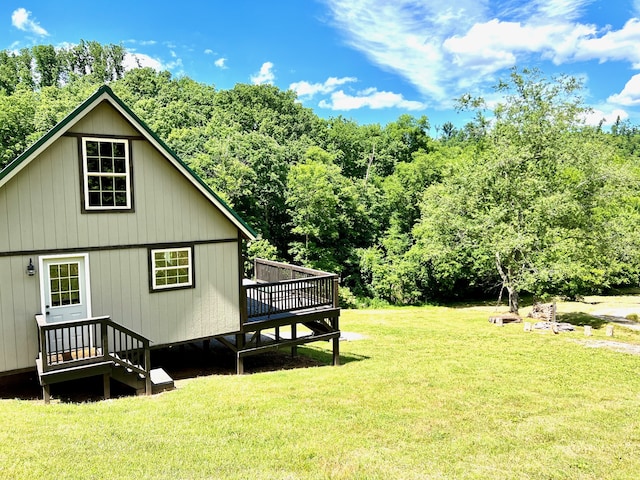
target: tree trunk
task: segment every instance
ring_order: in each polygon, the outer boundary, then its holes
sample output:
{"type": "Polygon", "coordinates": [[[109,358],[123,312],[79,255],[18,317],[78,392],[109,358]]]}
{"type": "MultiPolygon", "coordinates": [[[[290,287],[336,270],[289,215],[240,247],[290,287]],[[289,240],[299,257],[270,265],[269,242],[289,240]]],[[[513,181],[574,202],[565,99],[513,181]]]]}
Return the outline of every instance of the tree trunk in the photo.
{"type": "Polygon", "coordinates": [[[508,267],[506,273],[503,267],[500,256],[500,255],[497,251],[495,255],[496,259],[496,266],[500,276],[502,280],[502,289],[506,288],[509,296],[509,312],[511,313],[518,314],[519,304],[519,294],[518,289],[514,286],[512,277],[510,269],[508,267]]]}
{"type": "Polygon", "coordinates": [[[509,295],[509,312],[511,313],[518,314],[519,304],[519,294],[517,290],[515,288],[507,286],[507,290],[509,295]]]}

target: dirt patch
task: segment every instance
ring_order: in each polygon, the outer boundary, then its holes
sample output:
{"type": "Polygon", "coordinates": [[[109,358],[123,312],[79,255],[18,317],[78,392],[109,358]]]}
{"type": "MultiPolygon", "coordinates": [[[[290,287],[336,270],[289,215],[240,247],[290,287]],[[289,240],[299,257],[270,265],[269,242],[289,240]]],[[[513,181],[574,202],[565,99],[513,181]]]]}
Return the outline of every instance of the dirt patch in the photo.
{"type": "Polygon", "coordinates": [[[585,346],[589,348],[608,348],[619,352],[631,354],[636,355],[640,355],[640,345],[626,343],[613,341],[603,340],[591,340],[585,342],[585,346]]]}

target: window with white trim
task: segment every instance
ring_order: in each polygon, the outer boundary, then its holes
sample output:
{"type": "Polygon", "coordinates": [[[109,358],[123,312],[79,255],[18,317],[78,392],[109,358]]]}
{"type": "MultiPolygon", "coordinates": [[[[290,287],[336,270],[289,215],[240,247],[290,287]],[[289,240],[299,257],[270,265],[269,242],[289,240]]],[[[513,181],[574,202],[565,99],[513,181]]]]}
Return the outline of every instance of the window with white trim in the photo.
{"type": "Polygon", "coordinates": [[[179,288],[190,288],[194,286],[193,277],[193,252],[192,247],[180,247],[178,248],[150,249],[151,263],[151,290],[161,290],[179,288]]]}
{"type": "Polygon", "coordinates": [[[84,137],[82,142],[84,196],[84,210],[132,210],[131,176],[129,152],[129,141],[122,139],[111,139],[84,137]]]}

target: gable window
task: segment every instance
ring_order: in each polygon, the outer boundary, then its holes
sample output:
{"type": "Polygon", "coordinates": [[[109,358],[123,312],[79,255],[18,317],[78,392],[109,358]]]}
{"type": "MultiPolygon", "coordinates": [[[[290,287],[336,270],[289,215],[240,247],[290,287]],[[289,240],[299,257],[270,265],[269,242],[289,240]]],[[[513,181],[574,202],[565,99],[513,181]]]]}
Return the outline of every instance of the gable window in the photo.
{"type": "Polygon", "coordinates": [[[193,273],[193,250],[191,246],[186,247],[155,249],[150,249],[150,257],[151,291],[181,288],[194,288],[193,273]]]}
{"type": "Polygon", "coordinates": [[[86,211],[113,210],[132,210],[131,171],[129,153],[129,144],[127,140],[116,139],[94,138],[87,137],[82,139],[84,207],[86,211]]]}

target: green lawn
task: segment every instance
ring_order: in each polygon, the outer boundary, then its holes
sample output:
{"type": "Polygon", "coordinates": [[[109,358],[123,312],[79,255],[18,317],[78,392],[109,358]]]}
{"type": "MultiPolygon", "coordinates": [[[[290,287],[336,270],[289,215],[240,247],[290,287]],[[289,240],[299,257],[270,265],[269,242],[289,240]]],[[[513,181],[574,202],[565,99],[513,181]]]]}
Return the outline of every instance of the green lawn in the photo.
{"type": "MultiPolygon", "coordinates": [[[[341,343],[343,365],[285,370],[244,375],[215,375],[179,381],[177,390],[149,397],[131,397],[81,404],[17,400],[0,400],[0,478],[160,478],[317,479],[505,478],[552,478],[637,479],[640,466],[640,357],[603,348],[587,348],[585,341],[606,339],[603,325],[588,339],[580,329],[572,333],[524,333],[521,323],[498,327],[486,321],[493,307],[462,308],[427,307],[342,312],[342,330],[362,334],[364,339],[341,343]]],[[[299,350],[330,365],[330,350],[327,343],[299,350]]],[[[640,334],[617,327],[614,340],[640,344],[640,334]]],[[[563,303],[558,309],[565,315],[576,315],[578,306],[563,303]]]]}

